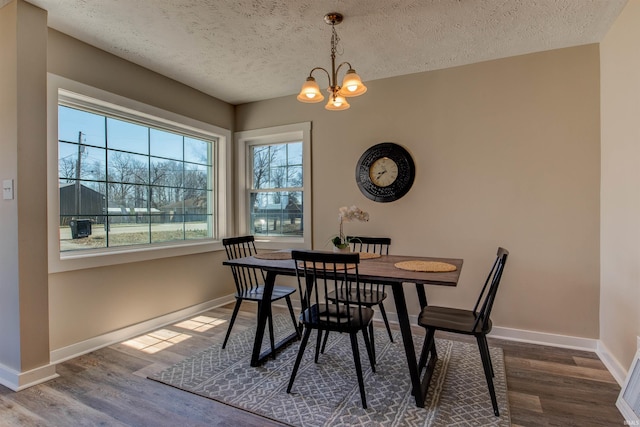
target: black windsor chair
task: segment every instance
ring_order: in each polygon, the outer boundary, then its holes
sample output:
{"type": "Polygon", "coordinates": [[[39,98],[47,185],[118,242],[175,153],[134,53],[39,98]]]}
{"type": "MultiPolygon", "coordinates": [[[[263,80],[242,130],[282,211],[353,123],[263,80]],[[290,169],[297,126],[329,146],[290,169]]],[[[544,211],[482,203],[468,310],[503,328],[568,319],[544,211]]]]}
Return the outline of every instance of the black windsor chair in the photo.
{"type": "Polygon", "coordinates": [[[372,309],[363,305],[358,278],[359,253],[338,253],[314,251],[294,251],[292,256],[296,263],[296,274],[301,300],[302,312],[299,318],[305,328],[286,393],[290,393],[312,330],[317,330],[317,338],[314,361],[318,363],[322,331],[331,331],[349,334],[363,408],[367,408],[363,376],[357,338],[358,332],[362,331],[367,352],[373,372],[375,372],[372,347],[369,335],[369,329],[374,313],[372,309]],[[353,299],[347,297],[344,301],[327,299],[328,292],[337,292],[340,285],[354,291],[353,299]]]}
{"type": "MultiPolygon", "coordinates": [[[[384,285],[376,283],[359,282],[362,289],[361,296],[361,304],[369,308],[378,307],[388,333],[390,341],[393,342],[393,337],[383,302],[387,297],[384,285]]],[[[350,243],[352,252],[371,253],[381,255],[388,255],[391,239],[387,237],[348,236],[347,239],[350,243]]],[[[329,297],[332,301],[336,299],[344,301],[347,297],[345,288],[340,287],[337,292],[331,292],[329,297]]],[[[376,359],[375,354],[375,342],[372,322],[369,333],[371,338],[374,355],[374,364],[376,359]]],[[[321,352],[323,352],[325,347],[328,336],[328,330],[325,334],[321,352]]],[[[354,300],[352,294],[349,299],[354,300]]]]}
{"type": "Polygon", "coordinates": [[[434,334],[438,330],[475,336],[478,346],[491,399],[495,415],[499,416],[497,400],[493,383],[494,372],[490,356],[489,348],[486,336],[492,329],[492,324],[490,316],[509,252],[506,249],[499,247],[496,258],[476,303],[472,310],[466,310],[446,307],[430,306],[423,308],[419,316],[418,324],[427,330],[419,363],[419,371],[426,366],[429,353],[435,352],[435,345],[434,334]]]}
{"type": "MultiPolygon", "coordinates": [[[[259,310],[264,309],[268,310],[268,321],[270,342],[272,353],[272,357],[275,358],[275,349],[273,324],[271,310],[271,303],[284,298],[288,307],[298,337],[300,337],[300,333],[293,309],[290,296],[295,292],[295,288],[280,286],[274,286],[269,305],[261,308],[264,291],[264,283],[265,279],[263,271],[259,269],[233,265],[231,266],[236,288],[236,292],[235,297],[236,301],[233,312],[222,347],[225,348],[242,302],[243,300],[257,302],[259,310]]],[[[251,235],[246,236],[236,237],[223,239],[223,245],[229,260],[256,255],[255,238],[251,235]]]]}

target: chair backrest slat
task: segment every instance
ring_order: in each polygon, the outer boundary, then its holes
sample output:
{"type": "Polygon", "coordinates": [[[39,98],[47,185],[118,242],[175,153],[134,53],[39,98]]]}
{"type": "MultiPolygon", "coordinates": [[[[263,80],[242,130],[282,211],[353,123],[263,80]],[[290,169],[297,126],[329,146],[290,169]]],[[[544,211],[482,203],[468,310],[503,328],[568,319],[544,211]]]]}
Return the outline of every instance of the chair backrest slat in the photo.
{"type": "Polygon", "coordinates": [[[360,297],[358,269],[359,253],[336,253],[316,251],[298,251],[294,250],[291,255],[296,264],[296,274],[303,312],[317,316],[320,322],[328,323],[350,327],[355,310],[360,310],[359,316],[362,317],[363,307],[358,304],[360,297]],[[356,302],[349,298],[343,301],[330,300],[327,295],[332,292],[337,292],[339,286],[347,286],[354,291],[356,302]]]}
{"type": "MultiPolygon", "coordinates": [[[[236,291],[240,294],[248,292],[256,288],[264,283],[264,272],[260,269],[232,265],[231,268],[236,287],[236,291]]],[[[242,258],[255,255],[257,252],[255,245],[255,239],[253,235],[242,236],[223,239],[223,244],[224,245],[228,260],[242,258]]]]}
{"type": "Polygon", "coordinates": [[[497,253],[496,259],[483,286],[482,290],[474,307],[473,311],[476,316],[474,326],[474,330],[480,326],[482,330],[488,329],[489,325],[490,316],[495,299],[509,252],[509,251],[499,246],[497,253]]]}
{"type": "Polygon", "coordinates": [[[389,249],[390,244],[391,246],[391,238],[383,237],[350,236],[347,236],[347,239],[350,243],[353,251],[358,252],[363,252],[376,253],[382,255],[388,255],[389,249]]]}
{"type": "MultiPolygon", "coordinates": [[[[391,238],[385,237],[352,236],[347,236],[347,240],[350,242],[352,251],[357,252],[362,252],[375,253],[381,255],[388,255],[391,242],[391,238]]],[[[365,283],[361,282],[365,293],[377,292],[382,294],[384,291],[384,285],[377,283],[365,283]]]]}

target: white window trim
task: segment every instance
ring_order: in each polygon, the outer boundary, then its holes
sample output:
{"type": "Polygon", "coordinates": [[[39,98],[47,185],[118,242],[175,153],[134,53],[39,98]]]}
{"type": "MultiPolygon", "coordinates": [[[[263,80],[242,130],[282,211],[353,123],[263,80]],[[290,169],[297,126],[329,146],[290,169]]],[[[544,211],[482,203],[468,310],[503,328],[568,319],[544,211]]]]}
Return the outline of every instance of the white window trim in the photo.
{"type": "Polygon", "coordinates": [[[249,164],[248,146],[256,144],[283,143],[287,142],[302,141],[303,145],[303,234],[302,239],[298,238],[276,236],[256,237],[256,245],[261,248],[280,249],[290,248],[311,249],[312,245],[311,158],[311,122],[300,123],[246,131],[236,132],[235,137],[237,168],[237,229],[239,235],[245,235],[249,233],[246,219],[248,214],[249,192],[251,181],[251,168],[249,164]]]}
{"type": "Polygon", "coordinates": [[[121,247],[82,251],[60,252],[59,229],[58,149],[58,95],[60,91],[65,91],[129,109],[139,116],[148,116],[167,123],[174,123],[209,133],[218,138],[217,151],[218,161],[214,192],[218,196],[214,203],[217,207],[217,214],[214,218],[217,224],[212,225],[220,237],[228,233],[232,211],[232,184],[228,177],[232,162],[232,153],[229,146],[231,139],[231,132],[225,129],[133,100],[49,73],[48,78],[47,125],[47,186],[48,250],[49,272],[52,273],[120,264],[208,252],[223,249],[220,240],[213,239],[190,241],[167,242],[133,247],[121,247]]]}

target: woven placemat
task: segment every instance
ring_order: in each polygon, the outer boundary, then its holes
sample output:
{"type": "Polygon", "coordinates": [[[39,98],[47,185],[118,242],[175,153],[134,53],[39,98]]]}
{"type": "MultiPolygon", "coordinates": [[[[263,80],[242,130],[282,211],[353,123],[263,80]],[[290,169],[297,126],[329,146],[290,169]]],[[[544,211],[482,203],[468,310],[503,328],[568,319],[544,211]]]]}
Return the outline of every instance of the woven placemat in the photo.
{"type": "Polygon", "coordinates": [[[405,270],[421,272],[449,272],[457,270],[456,266],[448,263],[441,262],[429,261],[412,260],[410,261],[404,261],[393,264],[397,268],[405,270]]]}
{"type": "Polygon", "coordinates": [[[379,258],[382,256],[379,254],[375,253],[363,252],[359,252],[360,260],[371,259],[375,258],[379,258]]]}
{"type": "Polygon", "coordinates": [[[254,257],[259,259],[270,260],[285,260],[290,259],[292,258],[291,253],[290,251],[275,251],[273,252],[267,252],[255,254],[254,257]]]}

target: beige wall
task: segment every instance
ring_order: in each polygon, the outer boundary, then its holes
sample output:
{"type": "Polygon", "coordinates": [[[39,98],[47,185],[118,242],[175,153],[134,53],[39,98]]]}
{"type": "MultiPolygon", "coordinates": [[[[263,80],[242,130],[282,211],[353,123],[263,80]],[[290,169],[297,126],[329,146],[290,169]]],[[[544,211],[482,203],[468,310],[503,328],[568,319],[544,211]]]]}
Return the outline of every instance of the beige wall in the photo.
{"type": "MultiPolygon", "coordinates": [[[[370,223],[347,223],[345,232],[391,236],[393,253],[465,258],[465,263],[457,289],[428,287],[429,302],[469,307],[474,302],[499,244],[512,251],[495,308],[494,321],[498,326],[596,339],[599,335],[599,164],[599,54],[597,44],[492,61],[456,68],[368,82],[369,92],[352,100],[350,111],[327,112],[321,104],[301,104],[292,96],[238,106],[236,121],[237,131],[312,120],[313,202],[314,248],[328,248],[327,241],[337,230],[337,211],[340,206],[354,204],[370,212],[370,223]],[[416,180],[410,192],[397,202],[384,204],[371,202],[360,193],[354,180],[354,167],[360,155],[369,147],[384,140],[398,143],[409,149],[416,163],[416,180]]],[[[365,79],[367,70],[359,70],[365,79]]],[[[413,313],[418,309],[414,300],[413,313]]]]}
{"type": "MultiPolygon", "coordinates": [[[[16,202],[2,200],[0,204],[0,231],[2,238],[0,245],[0,322],[0,334],[2,341],[10,344],[0,346],[0,360],[3,365],[16,369],[20,367],[19,312],[19,305],[14,303],[19,299],[18,253],[15,249],[17,242],[18,219],[16,202]]],[[[0,129],[1,133],[0,144],[1,151],[0,162],[1,180],[17,178],[17,101],[18,97],[17,88],[17,5],[13,3],[0,9],[0,129]]]]}
{"type": "MultiPolygon", "coordinates": [[[[50,345],[52,351],[131,325],[234,293],[233,280],[229,271],[222,266],[223,252],[208,253],[60,273],[49,274],[50,345]]],[[[233,106],[78,41],[49,28],[48,72],[106,91],[227,129],[232,129],[234,110],[233,106]]]]}
{"type": "Polygon", "coordinates": [[[46,12],[25,2],[12,2],[0,9],[0,158],[0,180],[12,179],[14,183],[14,199],[0,201],[0,316],[0,365],[16,372],[26,371],[47,364],[49,360],[47,294],[46,185],[46,125],[46,51],[47,45],[46,12]]]}
{"type": "Polygon", "coordinates": [[[640,195],[639,187],[640,177],[640,52],[637,45],[640,38],[640,0],[630,0],[626,7],[601,44],[601,97],[602,156],[601,291],[601,340],[626,371],[629,367],[636,350],[636,336],[640,336],[640,195]]]}
{"type": "Polygon", "coordinates": [[[25,2],[18,2],[19,17],[18,24],[18,154],[18,165],[16,196],[18,203],[18,248],[19,254],[21,326],[22,370],[40,366],[48,361],[47,327],[48,323],[47,274],[46,176],[32,171],[46,171],[46,151],[42,144],[46,139],[46,63],[47,33],[46,28],[47,12],[25,2]]]}

